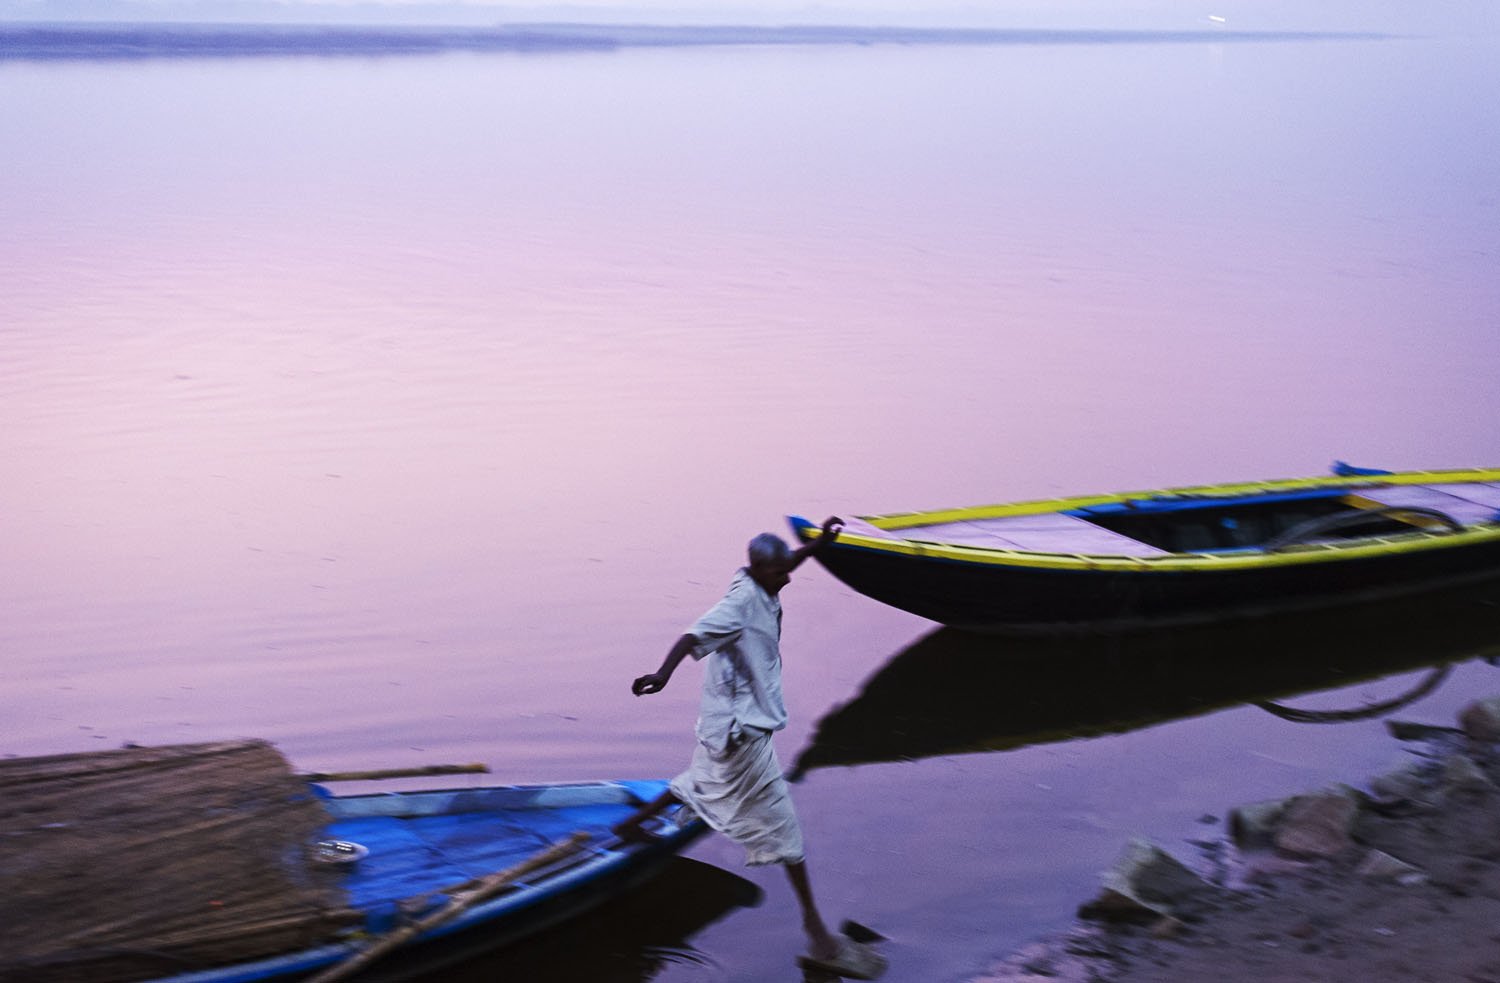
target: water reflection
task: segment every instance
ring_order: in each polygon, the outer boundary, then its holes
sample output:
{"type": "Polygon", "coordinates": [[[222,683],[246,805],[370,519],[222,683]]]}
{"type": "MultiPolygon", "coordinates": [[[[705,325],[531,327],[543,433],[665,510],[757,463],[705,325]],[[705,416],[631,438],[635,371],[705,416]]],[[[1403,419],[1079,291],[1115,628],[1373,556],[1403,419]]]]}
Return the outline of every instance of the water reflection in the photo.
{"type": "MultiPolygon", "coordinates": [[[[660,874],[584,914],[517,944],[426,975],[421,979],[446,983],[487,983],[497,980],[545,980],[560,983],[637,983],[675,979],[713,980],[726,977],[708,957],[689,946],[690,938],[737,908],[757,906],[761,899],[761,889],[747,880],[717,867],[681,857],[675,858],[660,874]]],[[[400,972],[400,967],[392,964],[386,972],[400,972]]]]}
{"type": "MultiPolygon", "coordinates": [[[[1133,730],[1242,703],[1266,702],[1500,652],[1500,580],[1458,590],[1381,605],[1361,605],[1270,619],[1241,620],[1183,628],[1061,637],[1003,638],[940,628],[898,653],[869,680],[854,699],[829,711],[818,723],[810,743],[796,758],[795,774],[820,767],[918,759],[931,756],[997,750],[1133,730]]],[[[1437,671],[1382,705],[1349,712],[1300,714],[1268,703],[1267,709],[1310,721],[1329,722],[1391,710],[1432,690],[1444,675],[1437,671]]]]}

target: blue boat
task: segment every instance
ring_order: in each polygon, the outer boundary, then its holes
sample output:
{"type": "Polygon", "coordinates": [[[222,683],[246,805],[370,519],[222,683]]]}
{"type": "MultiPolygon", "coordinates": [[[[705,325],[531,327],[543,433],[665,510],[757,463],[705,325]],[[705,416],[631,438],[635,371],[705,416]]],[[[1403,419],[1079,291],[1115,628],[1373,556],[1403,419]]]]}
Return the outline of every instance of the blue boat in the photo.
{"type": "MultiPolygon", "coordinates": [[[[1210,620],[1236,613],[1263,614],[1389,597],[1449,586],[1500,573],[1500,468],[1390,473],[1339,465],[1327,476],[1070,497],[1064,499],[853,517],[833,545],[816,556],[831,573],[858,592],[948,626],[981,631],[1049,631],[1210,620]]],[[[819,536],[819,527],[801,516],[790,516],[793,531],[805,543],[819,536]]]]}
{"type": "Polygon", "coordinates": [[[669,820],[659,823],[656,841],[624,843],[608,830],[666,788],[665,781],[606,782],[329,796],[321,800],[331,819],[320,842],[323,851],[350,855],[328,862],[349,868],[333,874],[362,918],[341,940],[251,962],[157,978],[153,983],[233,983],[301,979],[354,958],[387,935],[441,910],[469,886],[550,852],[555,856],[506,886],[504,890],[403,943],[389,961],[361,972],[359,980],[402,980],[428,976],[436,970],[575,916],[645,878],[706,829],[696,818],[681,827],[669,820]]]}
{"type": "Polygon", "coordinates": [[[651,877],[706,828],[695,817],[670,811],[654,821],[641,841],[621,841],[610,830],[667,787],[664,781],[621,781],[339,794],[292,771],[277,751],[261,740],[0,760],[0,870],[23,871],[24,888],[0,900],[0,982],[86,980],[114,983],[239,983],[309,980],[350,962],[361,966],[358,981],[430,979],[434,971],[573,917],[651,877]]]}

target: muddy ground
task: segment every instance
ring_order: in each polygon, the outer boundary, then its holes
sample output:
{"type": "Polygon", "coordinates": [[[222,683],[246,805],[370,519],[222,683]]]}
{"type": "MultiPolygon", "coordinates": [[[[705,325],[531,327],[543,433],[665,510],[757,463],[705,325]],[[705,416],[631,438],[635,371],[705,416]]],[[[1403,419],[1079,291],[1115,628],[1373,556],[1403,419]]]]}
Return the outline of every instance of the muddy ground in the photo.
{"type": "Polygon", "coordinates": [[[1107,875],[1101,896],[1080,906],[1080,920],[1071,930],[1029,946],[1000,963],[974,983],[1330,983],[1334,981],[1500,983],[1500,737],[1500,701],[1489,699],[1468,707],[1457,730],[1391,727],[1412,753],[1410,767],[1353,788],[1314,790],[1277,803],[1255,804],[1231,814],[1225,841],[1179,866],[1161,854],[1143,861],[1147,844],[1136,844],[1135,859],[1107,875]]]}

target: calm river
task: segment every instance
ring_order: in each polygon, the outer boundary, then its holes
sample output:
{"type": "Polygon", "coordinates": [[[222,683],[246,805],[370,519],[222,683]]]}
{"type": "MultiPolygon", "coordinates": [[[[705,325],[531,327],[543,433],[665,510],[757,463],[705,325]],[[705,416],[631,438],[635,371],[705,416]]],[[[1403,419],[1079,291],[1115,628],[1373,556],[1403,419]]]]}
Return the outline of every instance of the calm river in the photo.
{"type": "MultiPolygon", "coordinates": [[[[786,511],[821,517],[1323,471],[1335,457],[1386,468],[1500,465],[1493,402],[1500,369],[1500,126],[1493,39],[1395,38],[1336,41],[652,48],[577,53],[0,61],[0,753],[20,755],[250,736],[273,739],[299,768],[328,769],[487,761],[498,783],[674,775],[689,755],[699,675],[690,664],[659,697],[633,699],[628,687],[722,591],[754,532],[783,530],[786,511]]],[[[1377,721],[1326,727],[1287,722],[1243,701],[1315,689],[1296,705],[1342,707],[1394,696],[1422,679],[1424,661],[1465,657],[1500,639],[1467,608],[1427,632],[1367,631],[1361,617],[1277,632],[979,647],[859,596],[809,564],[784,595],[789,728],[778,739],[782,760],[822,761],[795,790],[823,908],[890,934],[893,981],[956,982],[1069,917],[1133,833],[1188,857],[1230,805],[1377,772],[1399,753],[1377,721]]],[[[478,979],[796,980],[797,912],[779,871],[742,870],[737,847],[708,838],[664,882],[605,911],[571,943],[474,970],[478,979]]],[[[1472,658],[1404,716],[1446,724],[1465,699],[1500,691],[1500,671],[1472,658]]]]}

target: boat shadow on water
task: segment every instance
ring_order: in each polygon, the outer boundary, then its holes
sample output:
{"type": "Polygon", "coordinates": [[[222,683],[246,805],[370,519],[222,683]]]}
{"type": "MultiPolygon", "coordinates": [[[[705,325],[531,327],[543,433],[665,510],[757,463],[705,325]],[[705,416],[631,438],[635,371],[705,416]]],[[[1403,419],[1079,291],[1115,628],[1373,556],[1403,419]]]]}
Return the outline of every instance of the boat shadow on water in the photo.
{"type": "Polygon", "coordinates": [[[517,943],[443,968],[440,972],[419,978],[434,983],[492,983],[497,980],[545,980],[557,983],[634,983],[661,978],[675,965],[691,967],[692,979],[728,978],[715,970],[709,957],[691,948],[688,940],[713,923],[741,908],[758,906],[763,897],[760,888],[744,878],[714,866],[683,857],[674,857],[658,874],[587,913],[517,943]]]}
{"type": "Polygon", "coordinates": [[[818,722],[808,745],[798,754],[790,776],[795,781],[811,769],[1010,749],[1128,731],[1250,703],[1292,720],[1331,722],[1388,713],[1432,691],[1455,663],[1500,654],[1500,580],[1396,602],[1347,606],[1317,612],[1162,629],[1006,638],[942,628],[920,638],[872,675],[853,699],[828,711],[818,722]],[[1426,668],[1433,670],[1414,680],[1402,697],[1344,712],[1308,713],[1281,706],[1277,701],[1426,668]]]}

